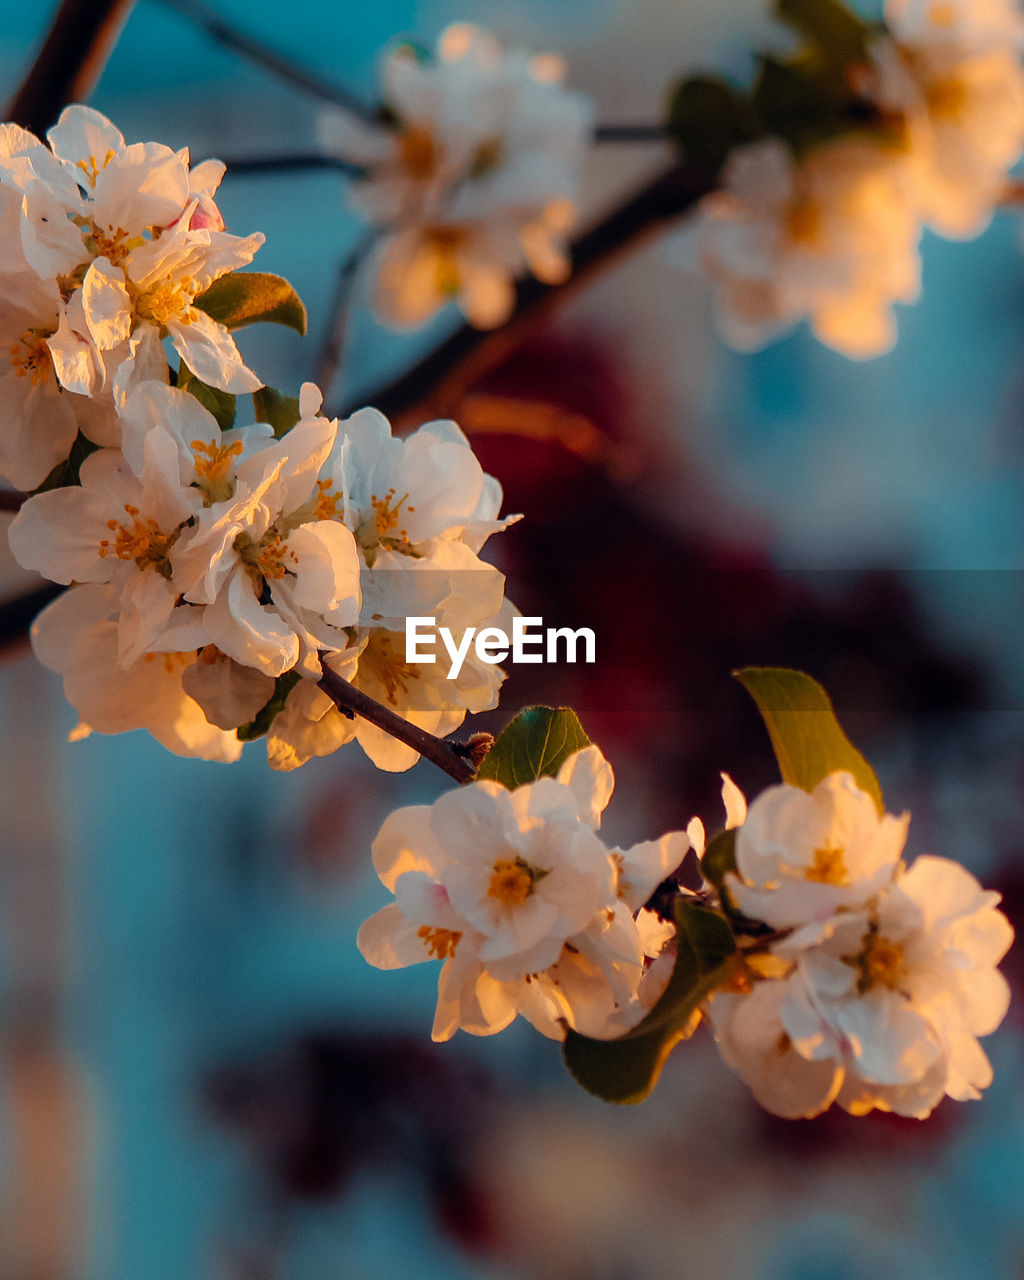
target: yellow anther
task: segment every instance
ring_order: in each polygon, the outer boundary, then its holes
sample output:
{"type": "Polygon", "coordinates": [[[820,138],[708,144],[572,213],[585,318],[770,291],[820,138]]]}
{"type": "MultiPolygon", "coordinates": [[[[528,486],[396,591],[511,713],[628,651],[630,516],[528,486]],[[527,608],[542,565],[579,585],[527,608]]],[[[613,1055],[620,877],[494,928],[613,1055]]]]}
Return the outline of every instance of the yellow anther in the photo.
{"type": "Polygon", "coordinates": [[[317,480],[317,496],[313,516],[313,520],[343,519],[343,495],[330,492],[333,487],[333,479],[317,480]]]}
{"type": "Polygon", "coordinates": [[[169,278],[159,283],[137,298],[135,305],[136,312],[142,318],[163,325],[173,320],[183,324],[192,323],[192,303],[199,286],[192,277],[183,277],[177,280],[169,278]]]}
{"type": "Polygon", "coordinates": [[[427,926],[423,926],[417,930],[417,936],[423,940],[429,955],[444,960],[455,956],[457,946],[462,936],[461,932],[427,926]]]}
{"type": "Polygon", "coordinates": [[[234,493],[234,460],[240,456],[244,449],[243,441],[238,440],[227,446],[213,442],[194,440],[190,445],[193,454],[198,486],[203,490],[209,503],[230,499],[234,493]]]}
{"type": "Polygon", "coordinates": [[[399,694],[408,694],[410,682],[421,678],[421,671],[416,665],[405,663],[403,653],[398,649],[387,634],[380,633],[367,646],[360,660],[360,669],[383,686],[387,701],[393,706],[397,706],[399,694]]]}
{"type": "Polygon", "coordinates": [[[877,926],[871,926],[863,941],[862,950],[856,955],[842,957],[843,962],[858,970],[858,991],[861,995],[879,985],[895,991],[904,972],[904,954],[902,945],[893,942],[877,931],[877,926]]]}
{"type": "Polygon", "coordinates": [[[21,378],[30,377],[33,386],[38,386],[48,381],[53,368],[52,357],[46,342],[53,331],[30,328],[25,331],[18,340],[10,345],[11,365],[17,377],[21,378]]]}
{"type": "Polygon", "coordinates": [[[77,161],[75,166],[82,170],[89,182],[90,186],[95,186],[98,175],[114,157],[114,151],[110,148],[99,165],[94,156],[90,155],[87,161],[77,161]]]}
{"type": "Polygon", "coordinates": [[[99,558],[105,558],[111,554],[124,561],[134,561],[140,570],[152,567],[164,576],[170,578],[171,572],[168,553],[176,538],[176,532],[169,535],[162,532],[154,520],[140,517],[140,509],[130,504],[125,504],[123,509],[129,517],[129,522],[122,522],[112,519],[107,522],[107,528],[117,534],[114,539],[102,539],[99,544],[99,558]]]}

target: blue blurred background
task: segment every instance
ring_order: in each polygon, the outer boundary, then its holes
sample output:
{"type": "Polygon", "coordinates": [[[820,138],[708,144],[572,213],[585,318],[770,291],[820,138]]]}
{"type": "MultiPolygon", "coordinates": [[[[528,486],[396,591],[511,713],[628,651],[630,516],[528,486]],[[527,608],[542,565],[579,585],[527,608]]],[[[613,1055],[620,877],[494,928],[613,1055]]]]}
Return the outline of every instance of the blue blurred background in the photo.
{"type": "MultiPolygon", "coordinates": [[[[521,1026],[488,1040],[430,1044],[434,966],[383,974],[364,965],[353,942],[359,923],[386,899],[369,866],[369,845],[386,812],[444,789],[425,765],[399,776],[377,774],[353,746],[288,776],[271,773],[257,743],[232,767],[175,759],[143,734],[67,743],[76,716],[25,648],[0,667],[0,1275],[16,1280],[398,1280],[415,1277],[786,1280],[1019,1277],[1024,1259],[1024,1073],[1019,1006],[988,1044],[997,1079],[982,1103],[942,1105],[928,1122],[835,1115],[789,1124],[764,1115],[703,1035],[676,1053],[649,1103],[619,1112],[584,1095],[563,1076],[557,1047],[521,1026]]],[[[600,655],[594,670],[512,670],[493,727],[529,701],[571,702],[617,769],[607,834],[629,844],[701,816],[717,825],[719,768],[753,791],[774,779],[768,744],[728,671],[747,661],[802,666],[826,682],[849,729],[878,767],[892,811],[913,810],[910,851],[955,856],[1004,893],[1015,920],[1024,906],[1024,678],[1020,560],[1024,537],[1024,268],[1019,217],[1003,212],[976,243],[925,242],[924,302],[902,312],[896,351],[865,365],[848,362],[799,333],[754,357],[728,352],[712,333],[704,288],[671,267],[671,246],[651,241],[573,301],[476,389],[528,423],[538,402],[586,424],[582,440],[481,428],[473,442],[524,521],[497,546],[513,600],[550,623],[594,626],[600,655]]],[[[430,43],[449,20],[475,20],[511,44],[561,52],[604,123],[654,122],[671,78],[703,66],[745,74],[753,47],[781,40],[756,0],[436,0],[343,4],[330,0],[215,0],[217,13],[250,35],[371,100],[378,50],[401,33],[430,43]]],[[[313,150],[317,104],[221,47],[157,0],[138,0],[91,101],[135,139],[190,146],[194,161],[313,150]]],[[[267,233],[256,267],[288,276],[310,308],[310,338],[269,327],[242,334],[243,353],[270,383],[290,392],[316,371],[338,266],[359,234],[336,173],[227,176],[219,199],[231,231],[267,233]]],[[[450,314],[413,339],[384,332],[370,318],[361,286],[331,404],[356,402],[455,322],[450,314]]],[[[668,160],[659,143],[596,148],[584,177],[583,218],[590,221],[668,160]]],[[[40,2],[3,10],[0,79],[8,98],[25,72],[55,6],[40,2]]],[[[1,589],[10,597],[33,583],[5,559],[1,589]]],[[[1024,971],[1012,956],[1007,966],[1018,997],[1024,971]]]]}

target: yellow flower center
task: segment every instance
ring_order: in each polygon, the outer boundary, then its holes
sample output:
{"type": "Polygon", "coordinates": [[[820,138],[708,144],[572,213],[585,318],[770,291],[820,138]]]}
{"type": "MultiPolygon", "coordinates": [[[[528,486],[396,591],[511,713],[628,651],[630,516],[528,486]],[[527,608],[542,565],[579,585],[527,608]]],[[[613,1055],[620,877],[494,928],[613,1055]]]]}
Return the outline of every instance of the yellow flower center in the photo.
{"type": "Polygon", "coordinates": [[[427,926],[423,926],[417,930],[417,936],[422,939],[429,955],[444,960],[455,956],[457,946],[462,936],[461,932],[427,926]]]}
{"type": "Polygon", "coordinates": [[[206,505],[232,498],[235,488],[233,472],[235,459],[244,451],[243,441],[236,441],[227,446],[213,442],[205,442],[197,439],[191,442],[190,447],[192,451],[197,479],[196,486],[203,491],[206,505]]]}
{"type": "MultiPolygon", "coordinates": [[[[374,636],[361,656],[359,664],[361,677],[377,682],[384,689],[386,700],[393,706],[397,706],[399,694],[406,695],[409,691],[410,682],[421,678],[421,672],[418,666],[404,662],[404,650],[400,650],[386,633],[381,633],[374,636]]],[[[358,684],[363,687],[363,679],[358,684]]]]}
{"type": "MultiPolygon", "coordinates": [[[[414,513],[416,508],[408,504],[408,492],[395,501],[395,488],[390,488],[382,498],[375,494],[370,497],[371,514],[364,519],[357,530],[356,536],[364,550],[368,566],[372,568],[378,546],[410,556],[417,556],[406,529],[399,526],[403,504],[407,513],[414,513]]],[[[339,499],[331,494],[331,499],[335,504],[339,499]]]]}
{"type": "Polygon", "coordinates": [[[103,229],[90,222],[84,222],[81,227],[86,246],[93,256],[106,258],[113,265],[119,265],[131,251],[144,243],[144,238],[139,236],[130,237],[127,230],[122,227],[103,229]]]}
{"type": "Polygon", "coordinates": [[[343,519],[343,495],[330,492],[333,487],[334,482],[331,478],[317,481],[317,495],[312,520],[343,519]]]}
{"type": "Polygon", "coordinates": [[[929,112],[936,119],[955,122],[962,116],[968,97],[968,92],[964,81],[954,74],[944,78],[933,80],[926,86],[925,95],[929,112]]]}
{"type": "Polygon", "coordinates": [[[410,178],[420,181],[426,181],[434,175],[437,169],[440,157],[440,152],[435,139],[430,130],[418,125],[409,125],[403,131],[398,138],[398,153],[401,166],[410,178]]]}
{"type": "Polygon", "coordinates": [[[193,321],[192,303],[198,288],[194,278],[186,276],[179,279],[166,278],[136,299],[135,308],[139,317],[163,326],[172,319],[187,325],[193,321]]]}
{"type": "Polygon", "coordinates": [[[21,378],[30,377],[34,387],[47,382],[53,367],[52,357],[46,342],[52,331],[29,328],[9,348],[11,363],[17,377],[21,378]]]}
{"type": "Polygon", "coordinates": [[[845,851],[842,847],[834,846],[829,842],[825,846],[814,849],[814,864],[805,870],[805,879],[812,882],[833,885],[839,887],[848,887],[851,883],[845,861],[845,851]]]}
{"type": "Polygon", "coordinates": [[[162,532],[154,520],[141,517],[139,508],[126,503],[123,509],[129,518],[129,522],[123,522],[113,519],[107,522],[107,528],[116,534],[114,539],[102,539],[99,544],[99,558],[105,558],[111,554],[124,561],[134,561],[141,571],[151,567],[169,580],[172,572],[168,554],[177,537],[177,530],[170,534],[162,532]]]}
{"type": "Polygon", "coordinates": [[[496,899],[503,904],[513,906],[521,905],[533,892],[534,874],[529,866],[518,858],[514,860],[499,860],[494,865],[487,892],[488,896],[496,899]]]}
{"type": "Polygon", "coordinates": [[[896,991],[904,971],[904,958],[903,947],[877,932],[877,926],[872,925],[863,940],[862,949],[857,955],[842,957],[843,962],[858,970],[858,992],[862,995],[876,986],[881,985],[896,991]]]}
{"type": "Polygon", "coordinates": [[[276,529],[272,527],[258,542],[245,533],[241,533],[235,538],[233,546],[238,553],[251,580],[258,597],[262,597],[267,581],[282,578],[288,573],[293,571],[287,561],[297,564],[297,556],[289,548],[276,529]]]}
{"type": "Polygon", "coordinates": [[[172,675],[189,666],[195,658],[194,651],[178,652],[156,653],[148,652],[143,655],[143,660],[148,663],[160,660],[166,673],[172,675]]]}

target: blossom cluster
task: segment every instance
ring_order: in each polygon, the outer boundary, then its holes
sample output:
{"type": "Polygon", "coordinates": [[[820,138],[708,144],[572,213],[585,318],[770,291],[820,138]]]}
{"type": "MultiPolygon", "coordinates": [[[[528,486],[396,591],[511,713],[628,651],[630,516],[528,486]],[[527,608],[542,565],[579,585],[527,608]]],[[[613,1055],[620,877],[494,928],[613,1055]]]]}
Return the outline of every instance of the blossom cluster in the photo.
{"type": "Polygon", "coordinates": [[[519,1014],[550,1038],[563,1038],[567,1027],[601,1038],[620,1034],[642,1018],[667,976],[650,966],[674,931],[643,906],[659,883],[678,866],[691,847],[686,832],[675,832],[624,850],[608,849],[596,832],[614,787],[613,771],[597,747],[589,746],[566,759],[555,778],[544,777],[510,791],[495,781],[477,781],[428,805],[399,809],[387,819],[373,846],[374,867],[396,900],[371,917],[361,928],[357,941],[366,960],[388,970],[434,959],[442,960],[433,1038],[446,1041],[459,1027],[479,1036],[504,1030],[519,1014]]]}
{"type": "Polygon", "coordinates": [[[195,303],[208,284],[250,260],[263,237],[229,235],[212,197],[224,167],[213,161],[189,171],[188,156],[154,143],[127,145],[113,125],[95,111],[77,105],[66,110],[44,144],[13,126],[4,126],[0,202],[10,235],[1,286],[12,299],[13,341],[0,448],[0,472],[15,484],[41,489],[25,501],[8,534],[18,563],[72,589],[41,613],[31,633],[39,659],[63,676],[66,695],[81,717],[78,733],[146,728],[173,752],[220,760],[237,759],[244,739],[266,729],[270,764],[288,770],[355,737],[381,769],[407,769],[418,755],[367,722],[347,720],[318,686],[324,664],[422,729],[447,734],[470,712],[494,706],[503,672],[470,659],[456,681],[404,661],[403,632],[407,614],[432,614],[456,628],[509,620],[503,576],[477,556],[488,535],[503,528],[500,485],[484,473],[454,422],[429,422],[405,440],[394,438],[384,416],[367,407],[343,422],[321,416],[321,392],[311,383],[301,388],[297,420],[280,438],[268,422],[225,429],[187,388],[193,380],[232,395],[263,385],[243,363],[231,333],[195,303]],[[68,458],[80,430],[87,443],[77,474],[61,485],[47,475],[68,458]],[[177,371],[168,366],[165,339],[181,358],[177,371]]]}
{"type": "Polygon", "coordinates": [[[408,44],[399,45],[384,60],[381,123],[370,125],[335,110],[321,118],[321,141],[328,151],[365,171],[348,189],[351,206],[382,233],[374,259],[374,309],[384,322],[397,327],[418,327],[450,300],[455,300],[473,325],[486,329],[505,322],[515,302],[514,278],[526,269],[546,283],[560,283],[570,274],[565,237],[575,218],[575,187],[591,129],[590,102],[581,94],[564,88],[565,64],[555,55],[530,56],[520,50],[503,51],[491,33],[465,23],[449,26],[439,37],[435,54],[408,44]]]}
{"type": "MultiPolygon", "coordinates": [[[[735,829],[736,871],[725,876],[724,894],[735,917],[736,955],[728,974],[688,1021],[688,1032],[705,1016],[726,1062],[746,1080],[762,1106],[785,1117],[812,1117],[835,1102],[856,1115],[876,1108],[924,1118],[943,1096],[976,1099],[991,1080],[991,1068],[977,1038],[995,1030],[1006,1012],[1010,990],[996,966],[1012,940],[1012,929],[989,893],[957,862],[923,855],[908,868],[901,858],[910,816],[884,815],[848,772],[830,773],[810,793],[785,783],[763,792],[749,807],[731,780],[724,779],[728,825],[735,829]]],[[[482,1036],[500,1031],[520,1014],[550,1038],[563,1038],[570,1029],[598,1039],[617,1038],[644,1019],[667,987],[676,949],[674,925],[649,905],[659,884],[695,902],[715,903],[715,889],[693,894],[671,882],[688,851],[705,852],[701,822],[624,851],[607,849],[595,832],[613,787],[612,769],[592,745],[568,758],[557,774],[508,791],[496,782],[477,782],[430,805],[399,810],[386,821],[373,847],[374,866],[396,900],[365,923],[357,941],[367,961],[386,970],[438,958],[442,963],[433,1038],[448,1039],[458,1027],[482,1036]]]]}
{"type": "Polygon", "coordinates": [[[734,148],[725,165],[718,189],[703,199],[685,237],[686,252],[713,285],[716,320],[725,339],[740,350],[756,350],[805,319],[822,342],[849,356],[863,359],[889,350],[896,338],[892,304],[916,301],[920,290],[919,238],[925,226],[948,237],[969,238],[984,230],[1005,186],[1007,172],[1024,150],[1024,71],[1019,58],[1024,39],[1024,17],[1013,0],[885,0],[884,26],[867,40],[867,60],[843,67],[839,94],[855,88],[857,109],[846,131],[806,146],[774,135],[734,148]]]}

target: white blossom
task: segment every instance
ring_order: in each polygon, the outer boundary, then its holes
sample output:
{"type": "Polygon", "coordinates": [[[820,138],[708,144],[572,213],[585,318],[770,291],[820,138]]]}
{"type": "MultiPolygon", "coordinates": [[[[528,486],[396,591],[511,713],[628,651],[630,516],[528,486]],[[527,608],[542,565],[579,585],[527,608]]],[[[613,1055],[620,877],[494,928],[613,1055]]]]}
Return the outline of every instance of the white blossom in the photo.
{"type": "Polygon", "coordinates": [[[645,1010],[635,997],[644,971],[644,945],[621,879],[623,865],[630,866],[636,897],[666,874],[666,859],[690,847],[680,834],[621,853],[607,849],[594,830],[611,793],[612,773],[596,748],[590,746],[564,763],[557,779],[543,778],[510,792],[496,782],[478,781],[442,797],[432,805],[401,809],[387,819],[373,847],[374,866],[397,900],[364,923],[357,940],[366,959],[379,968],[394,968],[435,958],[443,960],[433,1038],[448,1039],[459,1026],[475,1034],[494,1034],[521,1014],[546,1035],[561,1039],[567,1025],[593,1035],[619,1033],[623,1011],[635,1022],[645,1010]]]}
{"type": "Polygon", "coordinates": [[[781,141],[772,138],[734,149],[723,173],[721,188],[702,199],[685,237],[697,265],[713,286],[716,321],[727,342],[741,350],[757,350],[806,319],[820,341],[856,359],[886,352],[896,340],[892,303],[915,301],[919,295],[918,218],[909,194],[907,169],[898,151],[864,139],[847,138],[817,146],[798,164],[781,141]]]}
{"type": "Polygon", "coordinates": [[[324,117],[320,133],[326,149],[367,170],[351,187],[351,202],[371,223],[386,232],[375,257],[375,306],[382,319],[399,327],[420,325],[447,301],[455,298],[473,324],[487,328],[504,322],[514,303],[513,278],[527,268],[545,282],[560,282],[570,274],[565,237],[575,217],[575,187],[590,128],[590,105],[582,95],[563,88],[565,65],[551,54],[532,57],[517,49],[504,53],[491,33],[467,24],[455,24],[441,34],[434,57],[422,59],[407,45],[398,46],[385,60],[383,76],[388,125],[365,126],[338,112],[324,117]]]}

